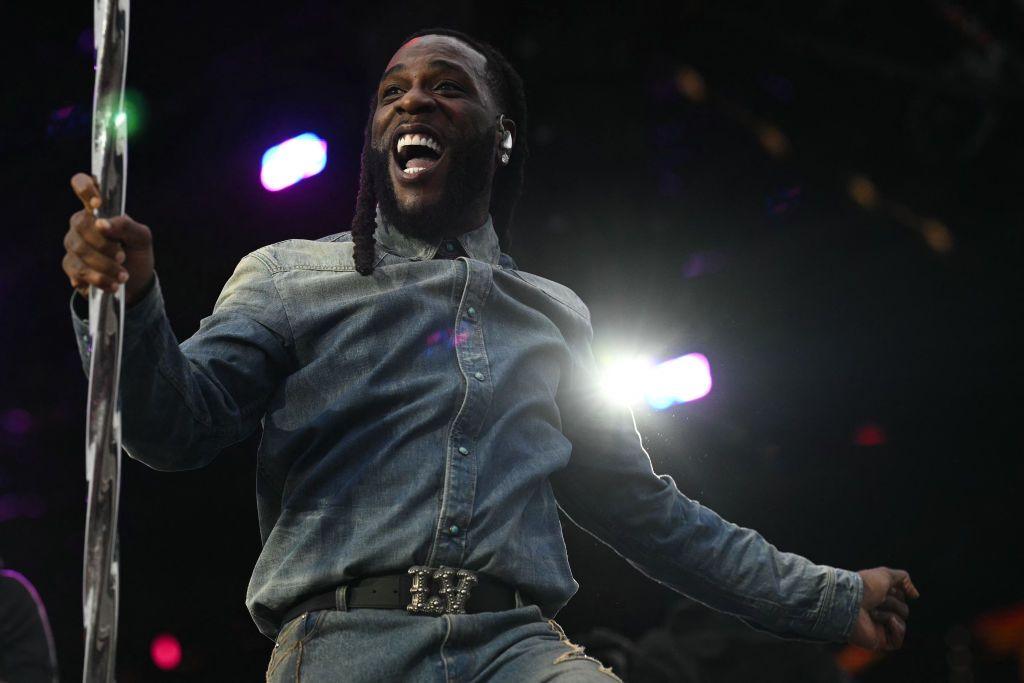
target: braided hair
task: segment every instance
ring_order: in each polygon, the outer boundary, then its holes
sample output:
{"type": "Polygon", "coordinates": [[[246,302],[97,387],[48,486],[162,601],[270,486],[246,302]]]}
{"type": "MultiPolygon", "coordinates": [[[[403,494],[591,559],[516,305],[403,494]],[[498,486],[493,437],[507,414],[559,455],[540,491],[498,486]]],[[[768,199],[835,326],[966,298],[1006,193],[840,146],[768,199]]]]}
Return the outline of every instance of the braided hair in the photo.
{"type": "MultiPolygon", "coordinates": [[[[500,168],[493,181],[490,203],[490,210],[495,230],[502,248],[507,250],[510,243],[512,219],[515,205],[520,195],[524,179],[527,154],[527,107],[522,79],[505,57],[494,47],[458,31],[444,28],[419,30],[404,40],[403,44],[414,38],[427,35],[449,36],[463,42],[485,56],[487,81],[500,111],[516,123],[516,148],[508,165],[500,168]]],[[[358,194],[351,229],[354,246],[355,267],[360,274],[367,275],[373,272],[377,196],[382,190],[384,178],[371,178],[369,158],[372,141],[372,126],[378,100],[375,94],[371,99],[362,152],[358,194]]]]}

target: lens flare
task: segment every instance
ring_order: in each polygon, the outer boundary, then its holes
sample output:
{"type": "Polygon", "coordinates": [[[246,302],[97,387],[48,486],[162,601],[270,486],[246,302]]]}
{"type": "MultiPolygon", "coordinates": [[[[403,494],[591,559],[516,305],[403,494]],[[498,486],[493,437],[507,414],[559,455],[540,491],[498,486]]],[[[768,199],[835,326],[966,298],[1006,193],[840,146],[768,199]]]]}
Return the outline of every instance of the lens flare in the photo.
{"type": "Polygon", "coordinates": [[[325,168],[327,157],[327,144],[323,139],[312,133],[303,133],[270,148],[263,154],[260,179],[263,187],[269,191],[276,192],[317,174],[325,168]]]}
{"type": "Polygon", "coordinates": [[[602,376],[602,387],[607,397],[614,401],[629,404],[639,403],[642,399],[654,410],[664,410],[673,405],[697,400],[710,393],[712,386],[711,371],[708,359],[700,353],[693,353],[656,364],[648,358],[638,357],[620,360],[608,365],[602,376]]]}
{"type": "Polygon", "coordinates": [[[693,353],[658,364],[650,374],[644,395],[645,400],[654,409],[663,410],[677,403],[685,403],[699,399],[709,394],[712,386],[710,365],[706,357],[698,353],[693,353]]]}
{"type": "Polygon", "coordinates": [[[602,380],[603,391],[612,400],[629,404],[636,403],[643,399],[648,381],[654,367],[653,363],[649,358],[635,357],[616,361],[609,365],[605,371],[602,380]]]}

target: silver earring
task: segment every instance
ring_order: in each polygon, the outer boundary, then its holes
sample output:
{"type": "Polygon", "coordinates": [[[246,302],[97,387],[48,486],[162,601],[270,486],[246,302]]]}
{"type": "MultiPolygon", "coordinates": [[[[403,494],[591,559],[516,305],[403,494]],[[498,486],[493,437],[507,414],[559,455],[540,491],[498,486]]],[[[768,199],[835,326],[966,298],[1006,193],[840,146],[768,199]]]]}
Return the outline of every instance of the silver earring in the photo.
{"type": "Polygon", "coordinates": [[[507,165],[510,160],[510,156],[507,152],[502,154],[501,158],[501,162],[503,165],[507,165]]]}

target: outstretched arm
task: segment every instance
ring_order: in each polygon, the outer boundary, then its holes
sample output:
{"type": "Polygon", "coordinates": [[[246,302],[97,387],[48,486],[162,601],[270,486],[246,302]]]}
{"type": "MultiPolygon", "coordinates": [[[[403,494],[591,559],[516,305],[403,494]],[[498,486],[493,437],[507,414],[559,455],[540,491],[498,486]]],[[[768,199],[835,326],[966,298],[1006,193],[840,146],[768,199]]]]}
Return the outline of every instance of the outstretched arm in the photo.
{"type": "Polygon", "coordinates": [[[756,532],[728,522],[712,511],[681,493],[670,476],[656,474],[643,447],[629,409],[602,399],[590,341],[589,323],[585,339],[576,340],[574,373],[558,395],[564,432],[574,445],[570,464],[551,478],[558,503],[573,521],[606,543],[647,576],[716,609],[736,615],[748,623],[779,635],[826,641],[851,641],[866,647],[899,647],[905,627],[906,599],[917,595],[905,573],[889,574],[890,570],[878,569],[857,573],[814,563],[798,555],[779,551],[756,532]]]}

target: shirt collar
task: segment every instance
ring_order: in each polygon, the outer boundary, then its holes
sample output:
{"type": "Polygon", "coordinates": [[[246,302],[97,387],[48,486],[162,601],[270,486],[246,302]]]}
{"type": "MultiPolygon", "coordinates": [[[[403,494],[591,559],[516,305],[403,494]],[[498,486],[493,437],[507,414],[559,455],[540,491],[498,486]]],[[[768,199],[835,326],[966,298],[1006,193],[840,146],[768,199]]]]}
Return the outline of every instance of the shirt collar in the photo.
{"type": "MultiPolygon", "coordinates": [[[[407,235],[385,222],[378,207],[376,218],[375,240],[387,251],[400,256],[414,260],[429,260],[434,258],[444,239],[440,238],[430,241],[407,235]]],[[[479,227],[455,238],[470,258],[497,265],[501,253],[498,239],[494,229],[492,220],[489,215],[487,220],[479,227]]]]}

